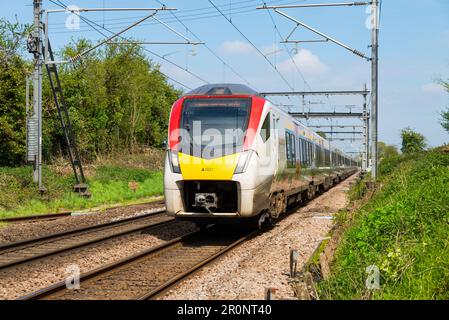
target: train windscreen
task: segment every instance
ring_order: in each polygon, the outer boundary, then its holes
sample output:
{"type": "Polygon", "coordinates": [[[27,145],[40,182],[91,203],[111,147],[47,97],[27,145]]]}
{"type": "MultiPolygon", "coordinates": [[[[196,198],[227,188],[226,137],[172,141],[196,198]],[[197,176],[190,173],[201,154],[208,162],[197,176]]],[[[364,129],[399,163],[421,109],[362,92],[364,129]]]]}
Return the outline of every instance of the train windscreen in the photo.
{"type": "Polygon", "coordinates": [[[182,152],[196,157],[209,158],[215,158],[224,156],[239,152],[242,150],[245,134],[248,124],[251,105],[251,98],[234,98],[208,99],[188,99],[184,101],[181,123],[181,138],[180,145],[182,152]]]}

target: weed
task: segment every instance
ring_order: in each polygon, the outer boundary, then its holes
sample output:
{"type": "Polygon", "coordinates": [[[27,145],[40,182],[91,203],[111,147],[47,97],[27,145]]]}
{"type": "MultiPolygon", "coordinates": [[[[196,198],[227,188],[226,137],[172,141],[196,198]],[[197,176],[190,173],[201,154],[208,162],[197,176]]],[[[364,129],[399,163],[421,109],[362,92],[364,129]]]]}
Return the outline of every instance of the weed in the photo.
{"type": "Polygon", "coordinates": [[[37,186],[31,182],[32,171],[30,167],[7,168],[0,168],[0,187],[2,191],[0,195],[0,217],[9,217],[21,215],[56,212],[71,210],[77,210],[89,208],[105,204],[120,203],[162,194],[163,190],[163,176],[161,171],[154,172],[144,169],[101,165],[96,168],[92,175],[88,177],[88,181],[92,197],[88,199],[83,198],[72,192],[74,181],[72,175],[59,173],[48,166],[44,166],[44,183],[48,191],[43,197],[36,192],[37,186]],[[138,187],[134,188],[129,187],[130,182],[138,183],[138,187]]]}
{"type": "Polygon", "coordinates": [[[383,162],[380,167],[383,175],[381,181],[383,188],[355,213],[352,225],[347,231],[337,252],[332,267],[332,275],[330,279],[319,284],[318,289],[322,298],[333,299],[360,299],[366,297],[367,290],[365,286],[367,266],[375,265],[379,268],[381,288],[371,294],[371,299],[445,299],[449,298],[449,208],[449,153],[426,152],[418,154],[396,157],[383,162]]]}

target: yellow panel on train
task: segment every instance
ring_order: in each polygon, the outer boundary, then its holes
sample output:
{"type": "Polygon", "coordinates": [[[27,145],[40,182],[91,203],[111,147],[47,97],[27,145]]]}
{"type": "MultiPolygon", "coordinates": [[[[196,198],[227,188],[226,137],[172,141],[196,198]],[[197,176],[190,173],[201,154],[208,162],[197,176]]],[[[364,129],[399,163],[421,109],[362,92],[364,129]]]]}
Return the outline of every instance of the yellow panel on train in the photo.
{"type": "Polygon", "coordinates": [[[233,154],[228,156],[211,159],[200,158],[181,153],[178,153],[182,175],[184,180],[231,180],[234,174],[235,169],[237,165],[239,154],[233,154]]]}

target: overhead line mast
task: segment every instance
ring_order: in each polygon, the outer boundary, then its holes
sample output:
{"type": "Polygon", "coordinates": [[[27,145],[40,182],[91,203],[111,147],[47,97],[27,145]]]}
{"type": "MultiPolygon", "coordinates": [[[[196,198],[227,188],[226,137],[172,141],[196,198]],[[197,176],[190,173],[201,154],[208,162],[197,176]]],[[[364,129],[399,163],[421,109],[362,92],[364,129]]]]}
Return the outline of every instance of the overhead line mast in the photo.
{"type": "Polygon", "coordinates": [[[42,9],[42,0],[34,0],[34,29],[32,35],[29,39],[29,51],[34,54],[33,90],[33,109],[37,114],[38,121],[37,132],[37,153],[34,162],[34,178],[37,183],[38,181],[38,187],[40,192],[46,192],[42,182],[42,79],[43,75],[42,71],[43,65],[42,38],[42,23],[41,19],[42,9]]]}

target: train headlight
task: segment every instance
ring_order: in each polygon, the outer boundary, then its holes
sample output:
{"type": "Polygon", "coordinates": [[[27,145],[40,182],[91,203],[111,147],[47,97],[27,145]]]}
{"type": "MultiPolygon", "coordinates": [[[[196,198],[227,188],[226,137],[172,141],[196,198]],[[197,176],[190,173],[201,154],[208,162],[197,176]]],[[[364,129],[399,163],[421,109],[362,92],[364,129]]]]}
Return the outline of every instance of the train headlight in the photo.
{"type": "Polygon", "coordinates": [[[240,174],[245,172],[247,168],[251,158],[253,151],[249,150],[250,151],[245,151],[240,154],[237,166],[234,172],[234,174],[240,174]]]}
{"type": "Polygon", "coordinates": [[[168,151],[168,155],[171,168],[173,173],[177,173],[180,174],[181,172],[179,161],[178,152],[172,151],[168,151]]]}

